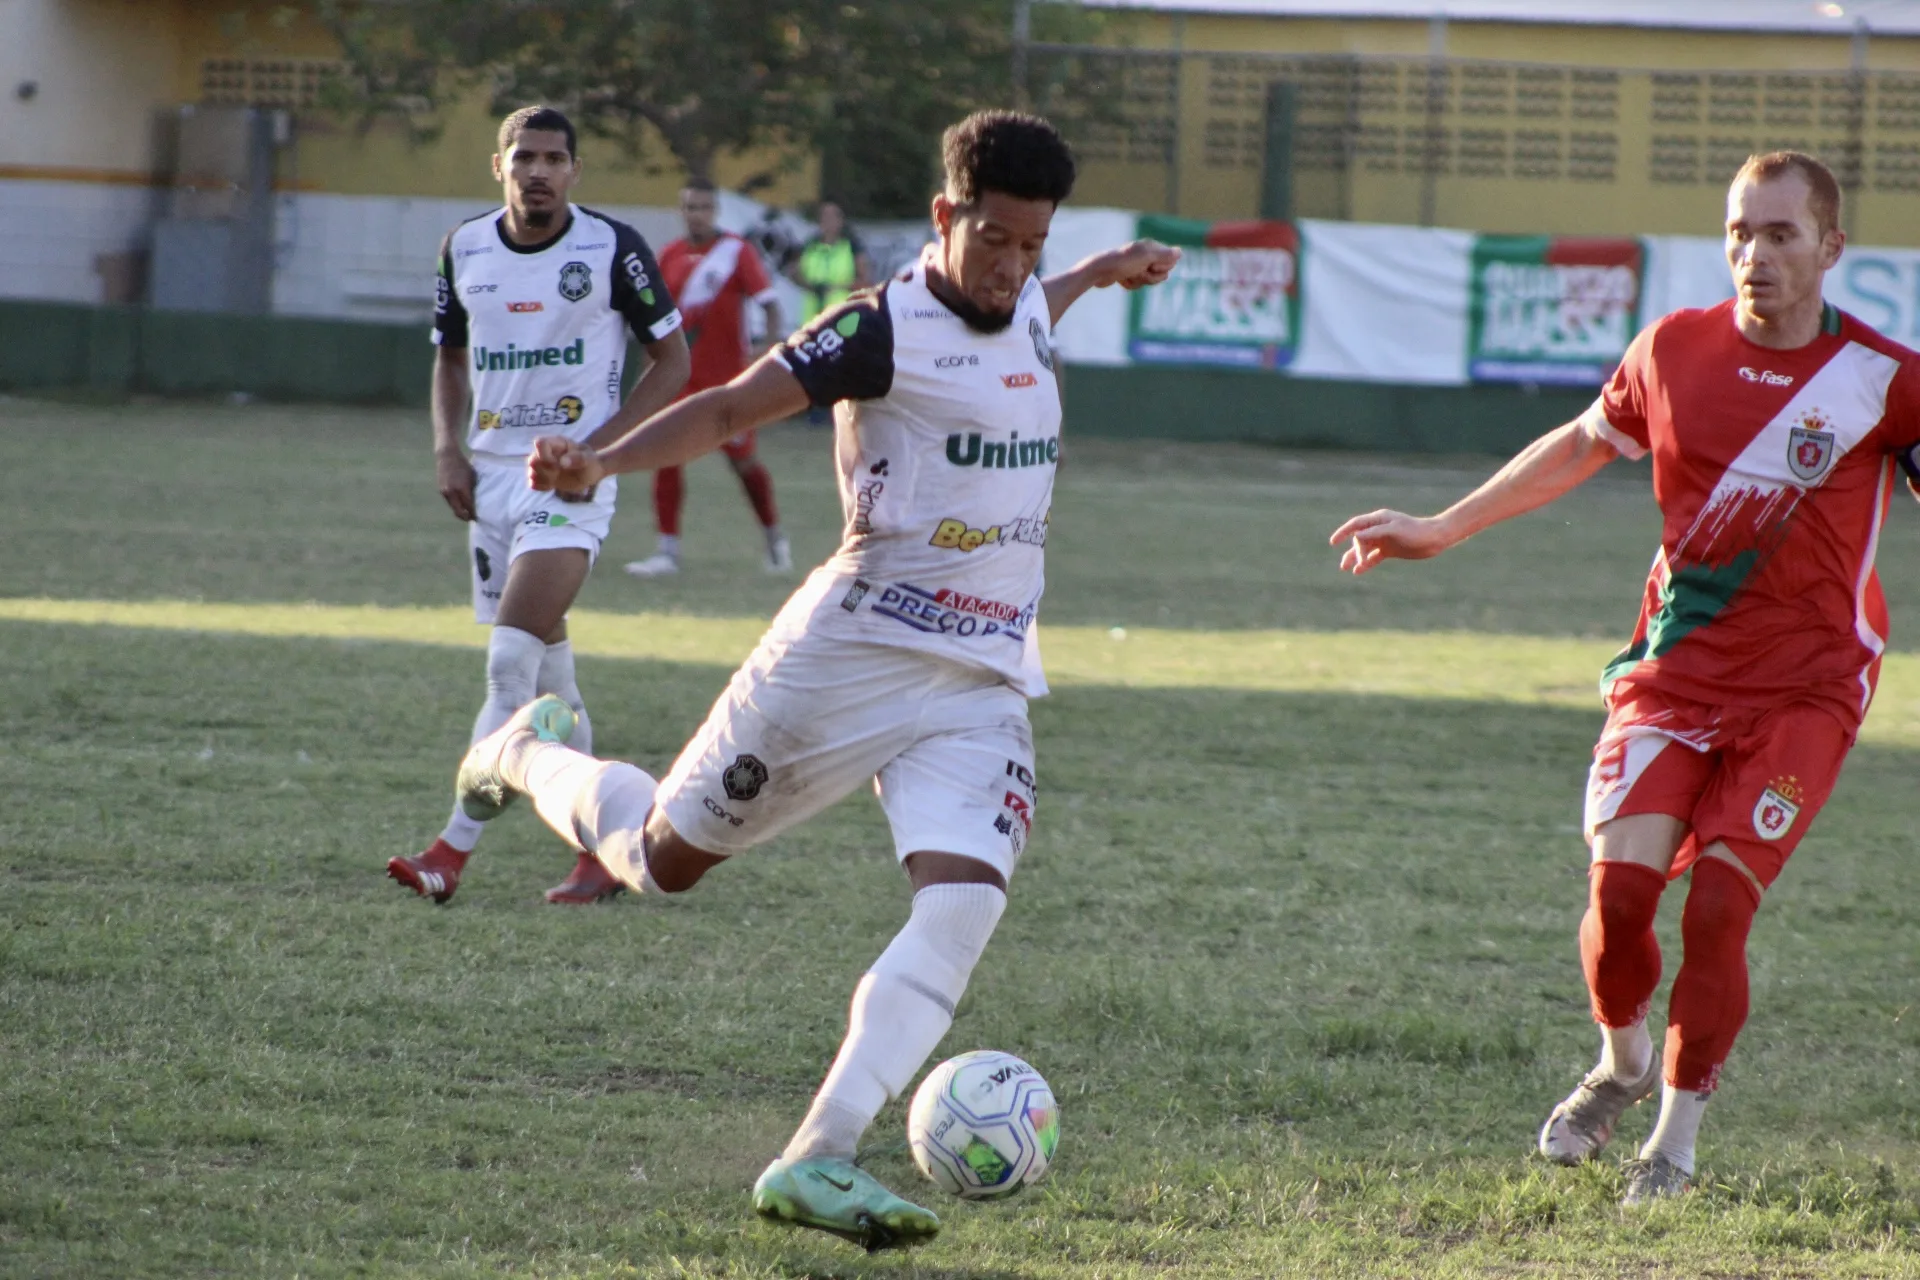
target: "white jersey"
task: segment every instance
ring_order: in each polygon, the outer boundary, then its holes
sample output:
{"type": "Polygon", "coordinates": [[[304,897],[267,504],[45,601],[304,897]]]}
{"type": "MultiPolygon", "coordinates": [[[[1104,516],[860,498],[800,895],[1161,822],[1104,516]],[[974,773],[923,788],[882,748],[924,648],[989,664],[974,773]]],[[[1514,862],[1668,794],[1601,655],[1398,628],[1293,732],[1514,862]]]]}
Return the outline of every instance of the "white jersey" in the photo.
{"type": "Polygon", "coordinates": [[[649,246],[631,226],[570,204],[567,225],[549,241],[531,246],[516,245],[504,235],[501,210],[466,221],[447,235],[441,249],[433,338],[437,345],[471,351],[473,406],[468,442],[472,453],[507,459],[524,458],[536,437],[557,434],[585,440],[619,408],[628,327],[643,344],[665,338],[682,323],[649,246]]]}
{"type": "Polygon", "coordinates": [[[925,276],[933,250],[895,278],[822,313],[775,350],[817,406],[836,404],[836,459],[845,523],[842,545],[783,609],[774,629],[797,628],[925,651],[995,672],[1027,697],[1046,692],[1035,628],[1044,581],[1044,552],[1062,424],[1048,305],[1040,281],[1028,278],[1008,329],[990,335],[968,327],[929,290],[925,276]]]}

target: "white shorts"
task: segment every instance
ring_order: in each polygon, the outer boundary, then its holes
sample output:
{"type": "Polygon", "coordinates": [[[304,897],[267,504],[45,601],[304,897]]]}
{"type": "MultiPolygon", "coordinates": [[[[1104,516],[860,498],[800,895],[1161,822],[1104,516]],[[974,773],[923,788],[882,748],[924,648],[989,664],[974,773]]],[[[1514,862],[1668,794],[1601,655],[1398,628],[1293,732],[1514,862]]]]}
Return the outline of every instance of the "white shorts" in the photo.
{"type": "Polygon", "coordinates": [[[529,487],[525,461],[474,456],[476,519],[469,524],[473,604],[477,623],[493,624],[511,561],[528,550],[580,547],[594,560],[610,528],[617,494],[617,479],[603,479],[588,502],[571,502],[529,487]]]}
{"type": "Polygon", "coordinates": [[[655,803],[677,832],[694,847],[728,856],[765,841],[832,805],[871,778],[891,827],[898,858],[923,850],[978,858],[1009,879],[1030,835],[1035,806],[1034,755],[1025,699],[996,674],[909,649],[803,634],[796,639],[765,639],[732,681],[659,787],[655,803]]]}

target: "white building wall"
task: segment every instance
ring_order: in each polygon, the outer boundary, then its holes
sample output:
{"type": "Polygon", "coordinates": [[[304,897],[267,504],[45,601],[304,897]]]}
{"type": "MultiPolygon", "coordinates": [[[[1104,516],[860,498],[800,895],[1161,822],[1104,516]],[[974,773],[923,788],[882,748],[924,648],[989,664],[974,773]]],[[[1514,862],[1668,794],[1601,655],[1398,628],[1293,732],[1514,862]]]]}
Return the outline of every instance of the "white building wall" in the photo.
{"type": "Polygon", "coordinates": [[[98,272],[103,259],[145,250],[158,193],[153,187],[87,182],[0,180],[0,225],[8,229],[0,239],[0,296],[94,304],[107,300],[106,279],[98,272]]]}

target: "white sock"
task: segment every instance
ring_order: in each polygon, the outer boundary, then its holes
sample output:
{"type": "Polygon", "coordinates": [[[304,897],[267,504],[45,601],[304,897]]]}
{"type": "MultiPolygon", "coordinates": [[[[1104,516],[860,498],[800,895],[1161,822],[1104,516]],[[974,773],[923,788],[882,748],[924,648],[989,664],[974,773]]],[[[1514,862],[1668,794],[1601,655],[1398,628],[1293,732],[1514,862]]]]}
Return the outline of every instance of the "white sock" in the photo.
{"type": "Polygon", "coordinates": [[[1712,1093],[1677,1089],[1670,1083],[1663,1086],[1661,1111],[1655,1128],[1639,1153],[1643,1159],[1659,1151],[1691,1176],[1695,1168],[1695,1147],[1699,1128],[1712,1093]]]}
{"type": "Polygon", "coordinates": [[[778,523],[764,527],[765,539],[768,548],[771,552],[785,536],[781,527],[778,523]]]}
{"type": "Polygon", "coordinates": [[[1600,1027],[1604,1041],[1598,1068],[1616,1082],[1629,1083],[1640,1080],[1650,1068],[1653,1055],[1653,1045],[1644,1021],[1626,1027],[1618,1028],[1600,1027]]]}
{"type": "Polygon", "coordinates": [[[676,561],[679,559],[680,549],[680,536],[661,534],[658,537],[658,553],[676,561]]]}
{"type": "Polygon", "coordinates": [[[657,788],[657,781],[630,763],[601,761],[559,744],[548,743],[539,746],[524,758],[522,784],[543,820],[574,847],[595,854],[613,875],[637,893],[663,894],[645,867],[644,829],[657,788]]]}
{"type": "MultiPolygon", "coordinates": [[[[517,628],[495,625],[489,636],[486,672],[487,697],[476,718],[470,741],[475,742],[495,731],[521,707],[535,698],[538,675],[546,647],[541,639],[517,628]]],[[[466,816],[456,801],[440,839],[467,853],[474,849],[484,825],[466,816]]]]}
{"type": "Polygon", "coordinates": [[[954,1010],[1007,902],[1003,890],[987,884],[938,884],[917,892],[908,922],[855,988],[843,1045],[805,1119],[782,1154],[787,1160],[815,1156],[853,1157],[860,1137],[883,1106],[905,1088],[951,1026],[954,1010]]]}
{"type": "Polygon", "coordinates": [[[570,641],[564,640],[545,647],[537,676],[536,689],[539,694],[551,693],[563,699],[576,714],[576,725],[567,745],[588,756],[593,753],[592,725],[577,684],[574,656],[570,641]]]}

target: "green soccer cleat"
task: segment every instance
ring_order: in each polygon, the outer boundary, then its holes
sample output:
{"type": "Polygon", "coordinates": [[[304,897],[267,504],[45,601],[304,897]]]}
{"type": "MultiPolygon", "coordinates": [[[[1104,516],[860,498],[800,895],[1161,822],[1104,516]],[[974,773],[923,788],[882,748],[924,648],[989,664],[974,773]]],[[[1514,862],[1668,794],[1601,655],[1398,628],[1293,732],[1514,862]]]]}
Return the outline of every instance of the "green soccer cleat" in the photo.
{"type": "Polygon", "coordinates": [[[519,710],[497,730],[473,744],[462,761],[456,776],[456,795],[462,811],[474,821],[485,822],[497,817],[519,792],[502,777],[499,765],[506,749],[518,735],[532,733],[542,742],[566,743],[573,731],[578,718],[566,702],[553,694],[542,695],[519,710]]]}
{"type": "Polygon", "coordinates": [[[754,1212],[769,1220],[820,1230],[858,1244],[870,1253],[889,1248],[903,1248],[930,1240],[941,1229],[938,1217],[930,1211],[898,1197],[850,1161],[831,1157],[809,1157],[795,1160],[775,1159],[753,1186],[754,1212]]]}

